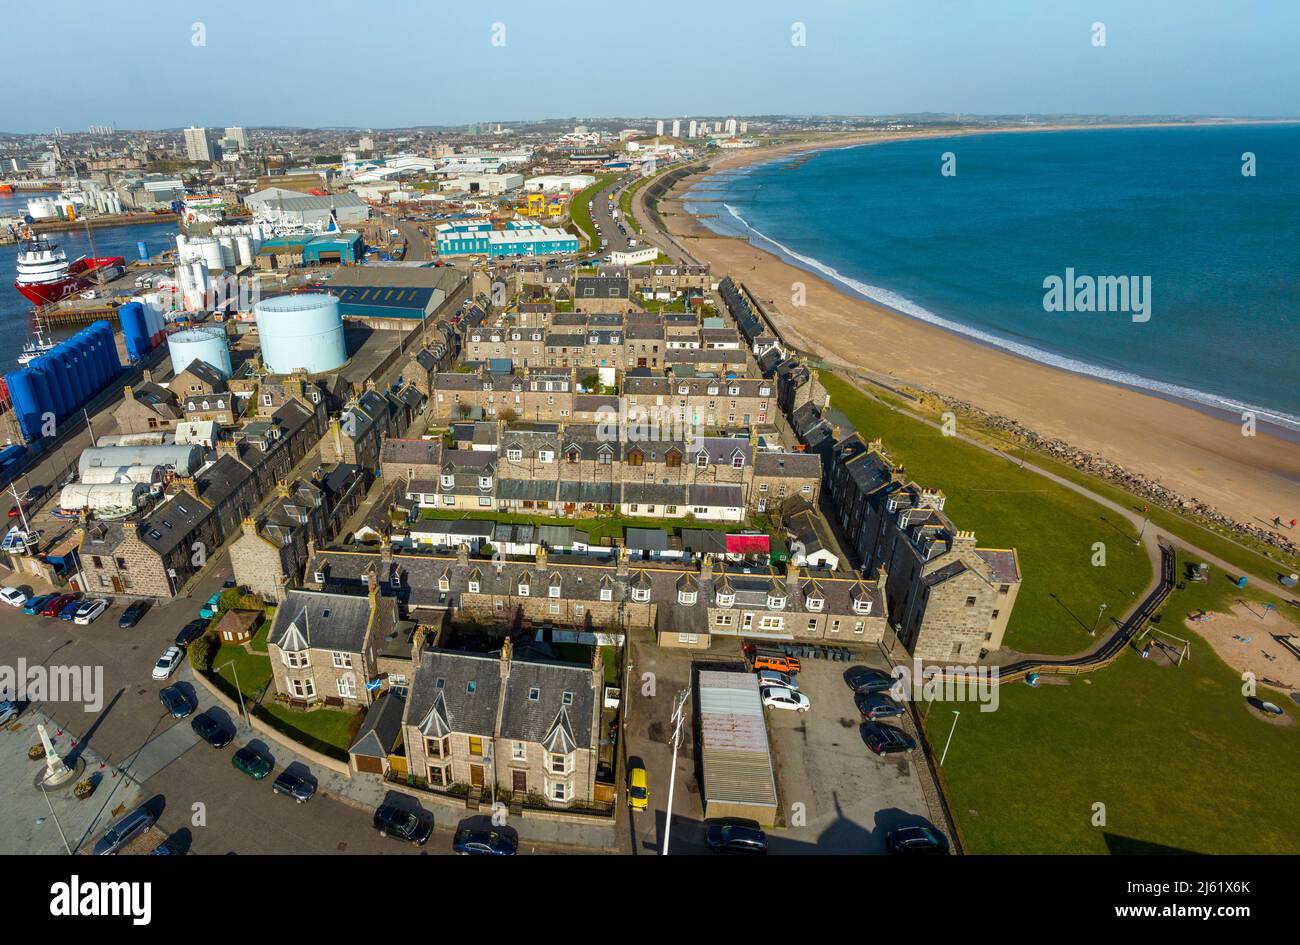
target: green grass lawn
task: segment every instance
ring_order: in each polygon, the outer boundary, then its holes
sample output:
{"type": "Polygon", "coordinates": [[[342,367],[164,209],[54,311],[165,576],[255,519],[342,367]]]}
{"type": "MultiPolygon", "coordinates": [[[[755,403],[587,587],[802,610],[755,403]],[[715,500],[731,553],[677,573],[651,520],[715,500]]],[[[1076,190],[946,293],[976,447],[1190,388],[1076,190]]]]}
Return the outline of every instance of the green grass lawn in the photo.
{"type": "MultiPolygon", "coordinates": [[[[1013,683],[1001,689],[999,709],[983,714],[974,706],[933,705],[926,725],[930,742],[940,752],[953,724],[952,708],[962,709],[943,771],[950,803],[971,853],[1100,853],[1139,850],[1146,844],[1204,853],[1293,853],[1300,848],[1300,826],[1288,799],[1300,773],[1300,725],[1282,725],[1261,720],[1243,699],[1241,675],[1222,662],[1202,639],[1182,623],[1188,613],[1201,609],[1224,611],[1238,599],[1261,600],[1257,591],[1238,591],[1223,572],[1213,568],[1210,582],[1175,591],[1163,609],[1159,626],[1192,642],[1191,658],[1178,668],[1143,660],[1130,650],[1109,668],[1067,679],[1067,685],[1013,683]],[[1106,826],[1092,826],[1093,804],[1105,804],[1106,826]]],[[[1300,707],[1284,695],[1260,689],[1260,696],[1284,707],[1292,721],[1300,716],[1300,707]]],[[[1179,575],[1189,559],[1180,557],[1179,575]]]]}
{"type": "Polygon", "coordinates": [[[923,486],[940,488],[946,495],[945,510],[959,529],[974,531],[981,547],[1018,549],[1022,584],[1003,645],[1027,653],[1068,654],[1086,649],[1102,603],[1107,605],[1099,633],[1137,602],[1152,575],[1150,562],[1136,542],[1137,532],[1124,518],[1061,486],[886,407],[825,370],[820,377],[831,397],[831,406],[843,413],[866,440],[879,436],[892,461],[906,466],[908,476],[923,486]],[[1095,541],[1105,544],[1106,566],[1092,565],[1095,541]]]}
{"type": "MultiPolygon", "coordinates": [[[[587,533],[591,542],[597,543],[604,537],[622,539],[624,528],[631,527],[667,529],[673,531],[683,528],[694,528],[728,532],[740,531],[748,527],[743,523],[729,522],[698,521],[682,518],[603,516],[592,518],[572,518],[487,511],[456,511],[437,509],[425,509],[421,511],[421,518],[428,520],[483,520],[509,524],[553,525],[572,526],[587,533]]],[[[751,522],[750,527],[766,531],[770,522],[751,522]]]]}
{"type": "Polygon", "coordinates": [[[223,688],[231,698],[235,697],[237,676],[239,689],[243,694],[245,700],[255,699],[272,681],[272,671],[269,658],[265,655],[247,652],[241,645],[224,644],[219,647],[213,655],[211,664],[214,672],[224,684],[223,688]]]}
{"type": "Polygon", "coordinates": [[[363,712],[358,709],[347,710],[327,708],[319,708],[306,711],[292,711],[278,703],[269,702],[257,708],[258,716],[284,734],[312,749],[334,757],[347,758],[347,752],[363,719],[363,712]]]}

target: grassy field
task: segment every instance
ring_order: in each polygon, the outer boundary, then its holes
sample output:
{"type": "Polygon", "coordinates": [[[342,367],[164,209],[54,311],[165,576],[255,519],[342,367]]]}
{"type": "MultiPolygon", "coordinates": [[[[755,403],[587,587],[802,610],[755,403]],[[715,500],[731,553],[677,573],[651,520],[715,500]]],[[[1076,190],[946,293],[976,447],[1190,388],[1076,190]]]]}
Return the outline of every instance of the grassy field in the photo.
{"type": "Polygon", "coordinates": [[[599,248],[599,238],[596,233],[589,209],[588,204],[599,191],[617,178],[617,173],[598,176],[595,183],[573,196],[570,201],[570,217],[572,221],[588,239],[590,247],[594,250],[599,248]]]}
{"type": "Polygon", "coordinates": [[[257,708],[257,715],[277,730],[309,748],[335,758],[346,759],[348,750],[365,715],[358,709],[347,710],[319,708],[308,711],[292,711],[279,704],[269,702],[257,708]]]}
{"type": "Polygon", "coordinates": [[[908,476],[922,485],[940,488],[947,497],[945,509],[958,528],[974,531],[981,547],[1018,549],[1023,583],[1004,643],[1009,647],[1028,653],[1067,654],[1085,649],[1093,641],[1090,632],[1095,623],[1100,633],[1139,599],[1152,575],[1150,562],[1136,542],[1136,531],[1124,518],[1061,486],[886,407],[830,373],[822,371],[821,378],[831,396],[831,406],[844,414],[865,439],[880,437],[891,460],[907,467],[908,476]],[[1104,542],[1106,565],[1100,568],[1092,565],[1095,542],[1104,542]],[[1105,603],[1104,621],[1097,623],[1100,604],[1105,603]]]}
{"type": "Polygon", "coordinates": [[[695,521],[683,518],[608,516],[581,519],[487,511],[474,511],[458,512],[434,509],[421,510],[421,518],[428,520],[484,520],[510,524],[573,526],[587,533],[590,540],[595,543],[606,537],[622,539],[624,528],[630,527],[667,529],[672,532],[682,528],[704,529],[734,533],[747,527],[768,532],[770,523],[763,519],[751,520],[748,526],[734,522],[695,521]]]}
{"type": "Polygon", "coordinates": [[[927,726],[931,745],[942,746],[953,725],[952,708],[962,709],[943,770],[950,803],[972,853],[1081,853],[1140,852],[1166,848],[1204,853],[1293,853],[1300,848],[1300,825],[1285,799],[1300,776],[1300,707],[1284,695],[1261,689],[1259,694],[1289,711],[1286,723],[1267,722],[1245,703],[1240,674],[1223,663],[1203,640],[1182,623],[1188,613],[1201,609],[1223,611],[1239,599],[1260,600],[1255,591],[1238,591],[1223,572],[1213,568],[1209,584],[1191,584],[1171,596],[1160,616],[1160,627],[1192,641],[1191,658],[1179,668],[1144,659],[1131,650],[1109,668],[1034,688],[1020,682],[1003,688],[997,711],[982,714],[975,706],[932,705],[927,726]],[[1094,804],[1105,804],[1105,826],[1093,826],[1094,804]]]}

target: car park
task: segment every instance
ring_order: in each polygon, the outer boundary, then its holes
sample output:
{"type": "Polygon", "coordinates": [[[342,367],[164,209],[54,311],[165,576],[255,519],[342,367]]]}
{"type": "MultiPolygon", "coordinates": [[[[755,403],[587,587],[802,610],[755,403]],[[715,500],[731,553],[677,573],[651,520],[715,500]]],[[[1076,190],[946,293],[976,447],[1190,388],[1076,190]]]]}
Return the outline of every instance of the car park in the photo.
{"type": "Polygon", "coordinates": [[[628,776],[628,806],[635,811],[644,811],[648,809],[648,778],[646,770],[639,765],[631,769],[628,776]]]}
{"type": "Polygon", "coordinates": [[[432,833],[433,827],[432,818],[417,815],[390,804],[381,804],[374,813],[373,825],[382,837],[391,837],[418,845],[426,843],[432,833]]]}
{"type": "Polygon", "coordinates": [[[178,647],[173,645],[168,647],[156,663],[152,671],[152,678],[156,680],[165,680],[172,674],[179,665],[183,657],[183,651],[178,647]]]}
{"type": "Polygon", "coordinates": [[[270,772],[273,766],[269,759],[249,746],[246,746],[237,750],[232,756],[232,766],[256,780],[264,779],[270,772]]]}
{"type": "Polygon", "coordinates": [[[947,854],[949,845],[947,838],[940,832],[928,826],[917,825],[894,830],[886,833],[886,843],[891,852],[898,854],[919,854],[940,855],[947,854]]]}
{"type": "Polygon", "coordinates": [[[845,677],[850,687],[856,691],[868,693],[885,692],[893,688],[899,681],[892,675],[882,670],[868,667],[858,667],[849,671],[845,677]]]}
{"type": "Polygon", "coordinates": [[[871,723],[864,727],[863,738],[869,749],[877,755],[883,755],[897,753],[910,753],[916,749],[916,743],[912,738],[896,728],[879,723],[871,723]]]}
{"type": "Polygon", "coordinates": [[[765,832],[754,824],[734,822],[711,822],[706,825],[705,842],[711,851],[721,853],[746,854],[767,854],[768,846],[765,832]]]}
{"type": "Polygon", "coordinates": [[[120,617],[118,627],[124,629],[129,629],[135,626],[143,616],[148,609],[150,603],[145,600],[137,600],[128,605],[120,617]]]}
{"type": "Polygon", "coordinates": [[[132,840],[153,826],[155,818],[146,808],[138,808],[120,819],[94,844],[93,853],[97,855],[114,855],[132,840]]]}
{"type": "Polygon", "coordinates": [[[792,675],[786,673],[770,670],[761,670],[757,675],[761,686],[770,685],[784,688],[799,692],[799,686],[792,675]]]}
{"type": "Polygon", "coordinates": [[[160,701],[174,719],[182,719],[188,717],[193,711],[195,707],[191,701],[181,690],[174,686],[169,686],[162,689],[159,694],[160,701]]]}
{"type": "Polygon", "coordinates": [[[207,713],[203,713],[194,717],[191,722],[191,728],[197,736],[214,749],[225,748],[233,740],[233,734],[228,727],[207,713]]]}
{"type": "Polygon", "coordinates": [[[513,837],[494,830],[482,830],[470,828],[462,828],[457,830],[453,838],[453,852],[463,855],[516,855],[518,843],[513,837]]]}
{"type": "Polygon", "coordinates": [[[284,770],[273,782],[273,794],[285,794],[290,796],[298,803],[304,803],[313,797],[316,789],[314,784],[304,778],[284,770]]]}
{"type": "Polygon", "coordinates": [[[108,601],[102,598],[82,602],[76,611],[73,620],[78,625],[89,625],[103,613],[108,608],[108,601]]]}
{"type": "Polygon", "coordinates": [[[202,635],[207,626],[207,621],[202,619],[195,619],[188,622],[178,633],[174,642],[176,646],[181,647],[186,646],[198,637],[202,635]]]}
{"type": "Polygon", "coordinates": [[[810,700],[804,694],[782,687],[771,686],[759,688],[763,703],[766,707],[798,711],[808,711],[811,707],[810,700]]]}
{"type": "Polygon", "coordinates": [[[855,704],[864,718],[873,720],[896,717],[903,715],[904,711],[903,707],[887,696],[881,693],[864,693],[860,692],[855,695],[855,704]]]}
{"type": "Polygon", "coordinates": [[[0,589],[0,601],[13,607],[20,608],[26,604],[28,599],[26,594],[18,588],[10,586],[6,586],[0,589]]]}

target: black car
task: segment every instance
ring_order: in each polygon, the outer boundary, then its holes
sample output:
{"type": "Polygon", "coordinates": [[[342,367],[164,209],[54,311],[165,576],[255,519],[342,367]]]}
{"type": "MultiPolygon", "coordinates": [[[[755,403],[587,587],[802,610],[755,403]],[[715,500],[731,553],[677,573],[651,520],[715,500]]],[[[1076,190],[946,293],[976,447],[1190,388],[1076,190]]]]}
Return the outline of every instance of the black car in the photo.
{"type": "Polygon", "coordinates": [[[890,674],[882,670],[872,668],[860,667],[849,671],[845,677],[851,688],[857,692],[866,693],[886,692],[895,685],[896,679],[890,674]]]}
{"type": "Polygon", "coordinates": [[[390,804],[383,804],[375,810],[373,825],[382,837],[392,837],[419,845],[426,843],[431,835],[433,828],[432,819],[402,810],[390,804]]]}
{"type": "Polygon", "coordinates": [[[174,641],[176,646],[186,646],[204,632],[207,625],[207,621],[196,618],[185,625],[178,633],[174,641]]]}
{"type": "Polygon", "coordinates": [[[233,733],[219,721],[204,713],[196,716],[192,719],[191,728],[201,739],[212,747],[218,749],[222,748],[229,744],[233,738],[233,733]]]}
{"type": "Polygon", "coordinates": [[[517,851],[517,840],[511,836],[497,831],[468,828],[460,828],[455,834],[453,840],[453,849],[457,854],[468,855],[515,855],[517,851]]]}
{"type": "Polygon", "coordinates": [[[904,714],[904,708],[892,699],[880,693],[871,693],[859,692],[855,697],[855,703],[862,716],[867,719],[875,720],[900,716],[904,714]]]}
{"type": "Polygon", "coordinates": [[[943,855],[948,852],[948,840],[942,833],[927,826],[911,826],[890,831],[886,836],[886,843],[892,852],[898,854],[918,854],[943,855]]]}
{"type": "Polygon", "coordinates": [[[727,823],[711,823],[707,825],[705,839],[710,850],[720,853],[753,854],[766,854],[768,849],[767,839],[763,830],[749,824],[727,823]]]}
{"type": "Polygon", "coordinates": [[[174,686],[169,686],[162,689],[159,694],[160,701],[174,719],[181,719],[188,717],[194,711],[194,706],[187,696],[174,686]]]}
{"type": "Polygon", "coordinates": [[[137,600],[128,605],[122,614],[119,620],[119,628],[126,629],[134,627],[148,610],[149,602],[144,600],[137,600]]]}
{"type": "Polygon", "coordinates": [[[894,727],[876,723],[872,723],[864,726],[863,737],[868,747],[877,755],[881,755],[904,752],[910,754],[916,747],[916,743],[912,738],[894,727]]]}
{"type": "Polygon", "coordinates": [[[316,790],[315,785],[300,776],[284,771],[273,781],[273,794],[286,794],[292,797],[298,803],[304,803],[312,798],[316,790]]]}

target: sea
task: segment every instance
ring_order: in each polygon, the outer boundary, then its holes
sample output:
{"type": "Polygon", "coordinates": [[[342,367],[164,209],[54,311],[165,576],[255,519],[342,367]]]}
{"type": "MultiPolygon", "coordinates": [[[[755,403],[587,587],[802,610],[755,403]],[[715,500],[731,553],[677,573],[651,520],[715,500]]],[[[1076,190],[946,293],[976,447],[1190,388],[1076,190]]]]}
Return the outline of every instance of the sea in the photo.
{"type": "MultiPolygon", "coordinates": [[[[144,240],[150,254],[155,254],[174,246],[178,228],[174,219],[164,222],[94,229],[94,250],[84,228],[48,234],[50,238],[62,246],[70,262],[81,256],[123,256],[128,263],[138,258],[137,243],[144,240]]],[[[14,288],[18,243],[0,243],[0,375],[18,369],[17,358],[31,334],[33,305],[14,288]]],[[[35,193],[20,192],[13,194],[0,194],[0,219],[19,217],[26,213],[27,202],[35,193]]],[[[74,334],[83,326],[69,326],[46,331],[46,339],[59,340],[74,334]]]]}
{"type": "Polygon", "coordinates": [[[792,263],[902,314],[1045,364],[1230,414],[1253,411],[1260,422],[1300,431],[1300,125],[1252,124],[1002,133],[881,143],[779,158],[703,177],[686,193],[686,207],[717,233],[742,237],[792,263]]]}

